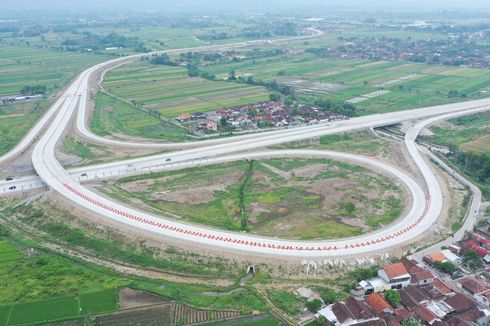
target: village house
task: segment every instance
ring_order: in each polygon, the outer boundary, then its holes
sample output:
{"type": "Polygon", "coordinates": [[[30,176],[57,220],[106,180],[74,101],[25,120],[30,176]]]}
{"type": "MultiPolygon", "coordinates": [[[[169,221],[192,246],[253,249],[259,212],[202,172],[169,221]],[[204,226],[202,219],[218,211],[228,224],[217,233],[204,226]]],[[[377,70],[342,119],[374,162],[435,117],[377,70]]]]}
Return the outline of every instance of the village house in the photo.
{"type": "Polygon", "coordinates": [[[384,280],[385,282],[389,284],[391,289],[400,289],[404,287],[410,285],[411,277],[404,265],[402,262],[390,265],[378,270],[378,276],[384,280]]]}
{"type": "Polygon", "coordinates": [[[369,295],[366,300],[367,305],[370,307],[372,312],[377,316],[383,315],[381,314],[384,313],[392,313],[393,309],[391,305],[378,293],[374,293],[370,295],[369,295]]]}
{"type": "Polygon", "coordinates": [[[401,262],[404,266],[411,277],[411,284],[420,285],[433,284],[434,277],[430,271],[426,269],[419,265],[414,261],[404,257],[401,260],[401,262]]]}

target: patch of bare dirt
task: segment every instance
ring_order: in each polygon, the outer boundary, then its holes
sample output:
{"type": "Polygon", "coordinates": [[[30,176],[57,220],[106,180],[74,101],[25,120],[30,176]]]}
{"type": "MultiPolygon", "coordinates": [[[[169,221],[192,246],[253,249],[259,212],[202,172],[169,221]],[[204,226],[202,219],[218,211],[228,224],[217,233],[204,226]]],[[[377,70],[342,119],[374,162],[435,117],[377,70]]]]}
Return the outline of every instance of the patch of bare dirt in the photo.
{"type": "Polygon", "coordinates": [[[199,187],[177,191],[160,192],[152,194],[150,197],[151,200],[172,202],[189,204],[191,205],[207,203],[213,201],[215,198],[214,191],[224,191],[227,186],[218,184],[216,185],[203,187],[199,187]]]}
{"type": "Polygon", "coordinates": [[[313,164],[308,164],[301,167],[298,167],[291,170],[291,175],[293,175],[297,177],[306,178],[311,178],[315,177],[318,173],[327,167],[325,164],[319,163],[315,163],[313,164]]]}
{"type": "Polygon", "coordinates": [[[165,303],[168,302],[161,297],[154,294],[139,290],[128,288],[124,288],[119,291],[119,305],[121,309],[125,309],[145,306],[165,303]]]}

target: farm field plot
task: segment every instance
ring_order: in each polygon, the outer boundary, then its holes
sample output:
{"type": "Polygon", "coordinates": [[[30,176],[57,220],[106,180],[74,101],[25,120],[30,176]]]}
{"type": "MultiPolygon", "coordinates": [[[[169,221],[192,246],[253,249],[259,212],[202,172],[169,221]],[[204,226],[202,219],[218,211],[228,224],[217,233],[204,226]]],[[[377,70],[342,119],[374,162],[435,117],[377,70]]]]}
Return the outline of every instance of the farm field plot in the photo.
{"type": "Polygon", "coordinates": [[[95,133],[101,136],[114,135],[121,134],[145,138],[153,138],[161,140],[182,141],[187,139],[188,131],[184,129],[171,124],[130,105],[122,101],[101,92],[98,92],[95,99],[96,105],[91,121],[91,130],[95,133]]]}
{"type": "Polygon", "coordinates": [[[238,84],[229,82],[215,82],[196,77],[192,78],[188,77],[186,68],[180,67],[158,66],[143,62],[137,62],[115,69],[107,74],[103,85],[107,91],[131,102],[149,109],[159,111],[163,116],[174,117],[184,113],[212,110],[235,105],[259,102],[268,99],[268,93],[265,88],[238,84]]]}
{"type": "Polygon", "coordinates": [[[84,293],[80,294],[80,299],[81,313],[84,314],[90,313],[92,314],[96,314],[109,312],[117,310],[118,291],[114,288],[111,288],[100,291],[84,293]]]}
{"type": "Polygon", "coordinates": [[[453,148],[458,148],[472,151],[472,149],[467,147],[475,147],[477,152],[490,152],[490,147],[483,141],[488,138],[490,131],[490,112],[483,112],[477,114],[466,116],[435,124],[431,129],[434,134],[433,136],[426,136],[425,139],[436,144],[453,148]]]}
{"type": "Polygon", "coordinates": [[[79,316],[79,305],[78,301],[75,297],[72,296],[68,297],[64,297],[16,304],[12,308],[9,321],[9,325],[30,324],[35,323],[46,322],[73,317],[79,316]]]}
{"type": "Polygon", "coordinates": [[[46,85],[49,92],[58,89],[66,85],[76,74],[89,67],[95,64],[109,59],[109,56],[68,52],[54,51],[49,49],[3,45],[0,48],[0,95],[13,94],[17,93],[26,85],[46,85]]]}
{"type": "Polygon", "coordinates": [[[446,155],[446,159],[453,164],[470,178],[481,189],[482,193],[485,198],[490,198],[490,112],[479,113],[450,120],[438,123],[431,128],[433,135],[424,137],[425,142],[447,147],[451,150],[450,154],[446,155]]]}
{"type": "Polygon", "coordinates": [[[276,79],[278,75],[283,76],[292,76],[315,77],[322,74],[334,73],[346,69],[351,69],[350,66],[370,62],[367,60],[344,60],[334,58],[330,59],[319,58],[312,54],[303,54],[292,56],[280,55],[273,57],[264,58],[252,60],[245,60],[237,62],[224,63],[201,67],[201,69],[217,76],[225,78],[230,70],[235,70],[237,75],[253,75],[256,79],[265,80],[271,80],[276,79]]]}
{"type": "Polygon", "coordinates": [[[192,222],[230,230],[245,230],[259,235],[276,236],[298,239],[336,238],[357,235],[389,223],[399,216],[404,206],[401,196],[403,192],[386,178],[371,172],[361,167],[335,161],[319,159],[315,160],[274,159],[254,162],[237,162],[219,166],[211,166],[157,174],[125,178],[99,186],[100,190],[122,201],[131,201],[141,207],[192,222]]]}
{"type": "Polygon", "coordinates": [[[485,153],[489,153],[490,151],[490,131],[489,129],[489,134],[486,135],[461,145],[461,149],[477,152],[485,153]]]}
{"type": "MultiPolygon", "coordinates": [[[[391,92],[356,104],[359,114],[363,115],[368,114],[381,113],[460,101],[486,96],[484,90],[490,86],[490,71],[486,69],[479,69],[409,63],[379,61],[355,59],[323,58],[307,53],[293,56],[279,56],[254,60],[244,60],[240,62],[218,64],[202,67],[202,70],[214,74],[218,77],[225,78],[230,70],[235,70],[237,75],[252,76],[257,79],[267,80],[296,79],[305,81],[300,88],[302,92],[308,80],[314,86],[316,82],[328,83],[339,85],[322,95],[332,100],[342,102],[382,89],[391,92]],[[453,95],[449,96],[450,91],[453,95]]],[[[310,93],[314,93],[314,87],[310,93]]]]}
{"type": "Polygon", "coordinates": [[[18,142],[36,122],[49,106],[53,102],[45,100],[35,103],[26,103],[0,106],[0,155],[2,155],[15,146],[18,142]]]}

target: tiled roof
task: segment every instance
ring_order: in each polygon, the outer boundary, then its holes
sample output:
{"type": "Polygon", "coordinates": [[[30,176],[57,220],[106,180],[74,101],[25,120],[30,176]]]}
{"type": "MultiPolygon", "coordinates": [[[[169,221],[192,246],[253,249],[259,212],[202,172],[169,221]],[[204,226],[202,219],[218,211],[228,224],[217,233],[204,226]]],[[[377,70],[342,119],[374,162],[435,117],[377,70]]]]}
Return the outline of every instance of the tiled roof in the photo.
{"type": "Polygon", "coordinates": [[[446,299],[445,302],[450,306],[458,313],[463,312],[475,306],[476,306],[476,302],[467,296],[462,294],[457,294],[453,296],[446,299]]]}
{"type": "Polygon", "coordinates": [[[408,259],[404,257],[401,261],[402,263],[405,267],[412,278],[412,282],[419,282],[419,281],[432,279],[434,277],[430,271],[424,268],[419,266],[415,261],[411,260],[408,259]]]}
{"type": "Polygon", "coordinates": [[[339,323],[343,323],[347,320],[349,319],[353,320],[357,319],[355,317],[345,305],[346,304],[340,303],[335,303],[332,307],[332,311],[335,315],[339,323]]]}
{"type": "Polygon", "coordinates": [[[409,293],[404,290],[406,289],[401,289],[399,292],[403,306],[411,310],[418,306],[418,303],[411,297],[409,293]]]}
{"type": "Polygon", "coordinates": [[[455,292],[449,287],[442,281],[438,278],[435,278],[433,282],[433,285],[440,293],[445,294],[455,292]]]}
{"type": "Polygon", "coordinates": [[[459,316],[452,316],[454,317],[450,317],[447,321],[446,319],[446,324],[452,326],[474,326],[473,323],[467,321],[463,319],[459,316]]]}
{"type": "Polygon", "coordinates": [[[414,309],[415,314],[422,320],[429,324],[433,323],[434,321],[438,319],[436,315],[428,309],[422,306],[421,306],[414,309]]]}
{"type": "Polygon", "coordinates": [[[484,316],[485,314],[477,308],[475,307],[472,308],[465,312],[460,315],[461,318],[469,322],[474,322],[484,316]]]}
{"type": "Polygon", "coordinates": [[[366,300],[366,302],[374,313],[377,315],[381,314],[386,309],[391,309],[390,305],[381,295],[377,293],[372,293],[366,300]]]}
{"type": "Polygon", "coordinates": [[[459,281],[460,284],[466,289],[473,294],[481,293],[489,289],[487,286],[484,282],[479,280],[472,277],[468,277],[459,281]]]}
{"type": "Polygon", "coordinates": [[[404,288],[404,291],[408,293],[414,300],[417,304],[421,304],[422,302],[430,300],[430,299],[420,288],[416,286],[411,285],[404,288]]]}
{"type": "Polygon", "coordinates": [[[408,272],[405,267],[402,263],[397,263],[384,267],[383,269],[387,276],[391,279],[392,279],[408,274],[408,272]]]}
{"type": "Polygon", "coordinates": [[[446,259],[445,255],[441,252],[436,252],[429,255],[430,259],[434,262],[444,262],[446,259]]]}
{"type": "Polygon", "coordinates": [[[369,320],[353,324],[349,325],[352,326],[387,326],[386,322],[382,319],[371,319],[373,320],[369,320]]]}
{"type": "Polygon", "coordinates": [[[394,315],[399,317],[402,320],[408,319],[410,316],[410,315],[409,311],[405,308],[402,307],[397,309],[393,312],[394,315]]]}
{"type": "Polygon", "coordinates": [[[369,308],[364,301],[358,300],[351,296],[345,301],[345,306],[349,309],[356,319],[368,319],[373,317],[372,313],[369,310],[369,308]]]}

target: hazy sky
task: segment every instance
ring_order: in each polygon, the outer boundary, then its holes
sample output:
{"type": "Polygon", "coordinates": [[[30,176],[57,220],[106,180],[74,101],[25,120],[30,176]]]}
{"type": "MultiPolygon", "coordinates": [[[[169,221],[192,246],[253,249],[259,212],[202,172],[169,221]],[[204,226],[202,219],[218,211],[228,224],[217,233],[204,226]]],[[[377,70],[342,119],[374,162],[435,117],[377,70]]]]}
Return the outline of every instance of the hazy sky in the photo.
{"type": "Polygon", "coordinates": [[[29,0],[1,0],[3,9],[42,9],[53,10],[79,9],[116,8],[124,10],[129,9],[148,9],[178,11],[206,11],[223,10],[228,11],[239,10],[262,11],[271,11],[275,9],[283,11],[299,9],[303,10],[313,8],[324,10],[335,7],[336,8],[366,9],[371,8],[377,10],[384,9],[391,10],[396,9],[413,11],[417,10],[452,9],[483,9],[490,10],[490,0],[135,0],[29,0]]]}

